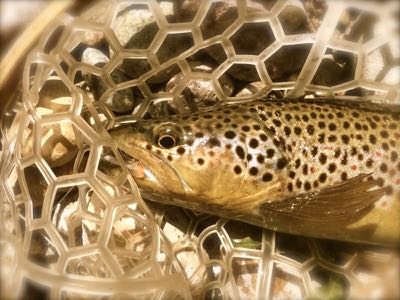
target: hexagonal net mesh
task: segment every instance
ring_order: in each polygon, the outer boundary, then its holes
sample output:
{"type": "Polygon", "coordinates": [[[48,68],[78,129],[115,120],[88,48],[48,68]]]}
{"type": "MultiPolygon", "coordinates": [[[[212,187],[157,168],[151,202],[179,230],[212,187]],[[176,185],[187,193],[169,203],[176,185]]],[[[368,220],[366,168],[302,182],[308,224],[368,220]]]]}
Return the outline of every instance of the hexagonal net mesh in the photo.
{"type": "Polygon", "coordinates": [[[397,250],[291,236],[174,207],[144,202],[118,150],[114,146],[107,130],[135,119],[164,117],[173,114],[193,112],[224,103],[253,100],[260,97],[361,97],[375,101],[399,103],[399,52],[396,13],[400,7],[396,1],[377,2],[345,1],[207,1],[181,0],[177,1],[143,1],[99,2],[78,17],[64,16],[43,34],[37,46],[27,58],[21,90],[16,92],[14,107],[4,116],[1,167],[1,263],[3,297],[22,298],[31,295],[68,299],[89,298],[115,299],[132,297],[136,299],[211,298],[288,299],[311,298],[379,298],[400,296],[397,284],[399,264],[397,250]],[[104,171],[110,165],[120,170],[114,174],[104,171]]]}

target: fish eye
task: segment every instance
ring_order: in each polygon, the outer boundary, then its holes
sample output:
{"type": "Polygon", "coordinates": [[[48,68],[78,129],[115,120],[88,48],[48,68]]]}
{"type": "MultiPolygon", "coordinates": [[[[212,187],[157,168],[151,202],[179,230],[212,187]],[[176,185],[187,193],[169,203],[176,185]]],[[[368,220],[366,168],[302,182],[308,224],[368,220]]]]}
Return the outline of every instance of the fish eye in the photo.
{"type": "Polygon", "coordinates": [[[176,145],[176,141],[174,137],[170,135],[166,134],[162,135],[161,134],[158,138],[158,145],[163,148],[167,149],[171,149],[172,148],[176,145]]]}
{"type": "Polygon", "coordinates": [[[153,129],[153,143],[158,146],[164,149],[170,149],[178,145],[180,141],[180,137],[182,136],[182,131],[180,127],[175,124],[171,122],[161,124],[153,129]]]}

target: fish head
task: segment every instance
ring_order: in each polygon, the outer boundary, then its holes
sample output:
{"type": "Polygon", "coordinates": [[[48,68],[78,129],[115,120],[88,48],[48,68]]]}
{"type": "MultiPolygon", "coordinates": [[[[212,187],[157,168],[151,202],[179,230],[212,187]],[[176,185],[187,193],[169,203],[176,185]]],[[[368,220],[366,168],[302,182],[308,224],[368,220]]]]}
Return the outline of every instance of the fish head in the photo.
{"type": "Polygon", "coordinates": [[[282,184],[280,175],[283,171],[281,152],[256,119],[242,117],[245,112],[227,110],[221,111],[203,112],[185,116],[176,116],[163,120],[145,120],[113,129],[110,132],[118,148],[135,159],[137,163],[130,169],[140,189],[148,194],[164,195],[168,197],[185,201],[186,207],[194,208],[198,205],[245,205],[257,199],[263,200],[276,194],[281,188],[282,184]],[[197,202],[191,205],[190,201],[197,202]],[[230,116],[225,116],[228,111],[230,116]]]}

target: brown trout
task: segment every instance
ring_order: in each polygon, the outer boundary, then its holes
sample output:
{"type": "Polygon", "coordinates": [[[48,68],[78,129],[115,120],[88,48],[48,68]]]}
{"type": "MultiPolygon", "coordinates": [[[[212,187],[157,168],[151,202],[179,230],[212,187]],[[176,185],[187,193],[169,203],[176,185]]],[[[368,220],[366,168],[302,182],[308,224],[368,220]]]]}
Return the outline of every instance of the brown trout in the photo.
{"type": "Polygon", "coordinates": [[[379,105],[363,101],[317,100],[269,100],[232,105],[189,115],[172,116],[167,119],[139,121],[110,130],[110,134],[126,159],[131,160],[130,169],[144,197],[153,200],[176,205],[227,218],[235,219],[278,231],[315,237],[390,245],[398,244],[400,232],[400,107],[393,105],[379,105]]]}

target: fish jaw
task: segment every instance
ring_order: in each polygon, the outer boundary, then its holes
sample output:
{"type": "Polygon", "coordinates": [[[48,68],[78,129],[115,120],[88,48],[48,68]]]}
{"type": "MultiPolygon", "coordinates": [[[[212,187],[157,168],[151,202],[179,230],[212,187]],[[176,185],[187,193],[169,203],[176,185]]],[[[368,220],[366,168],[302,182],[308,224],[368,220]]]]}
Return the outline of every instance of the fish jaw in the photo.
{"type": "Polygon", "coordinates": [[[150,194],[170,194],[180,198],[186,196],[187,187],[183,180],[170,164],[162,157],[150,152],[142,147],[130,144],[129,147],[117,143],[117,147],[133,158],[130,161],[127,165],[128,169],[134,178],[140,189],[145,191],[150,194]]]}

